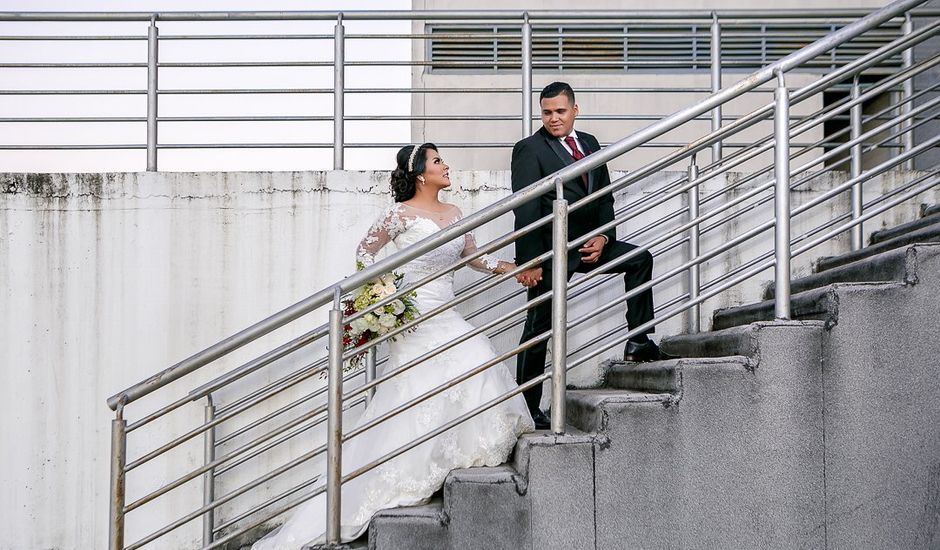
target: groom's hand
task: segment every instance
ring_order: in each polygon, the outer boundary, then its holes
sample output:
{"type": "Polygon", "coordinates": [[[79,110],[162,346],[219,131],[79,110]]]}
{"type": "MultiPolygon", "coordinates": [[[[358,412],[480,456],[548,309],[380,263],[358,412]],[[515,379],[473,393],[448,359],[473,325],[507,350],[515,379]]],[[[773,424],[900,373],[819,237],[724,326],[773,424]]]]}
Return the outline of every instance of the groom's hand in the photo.
{"type": "Polygon", "coordinates": [[[597,262],[600,257],[607,240],[604,236],[597,236],[586,241],[579,251],[582,255],[582,262],[590,264],[597,262]]]}
{"type": "Polygon", "coordinates": [[[530,288],[536,286],[542,279],[542,267],[537,267],[526,270],[519,273],[516,276],[517,281],[526,287],[530,288]]]}

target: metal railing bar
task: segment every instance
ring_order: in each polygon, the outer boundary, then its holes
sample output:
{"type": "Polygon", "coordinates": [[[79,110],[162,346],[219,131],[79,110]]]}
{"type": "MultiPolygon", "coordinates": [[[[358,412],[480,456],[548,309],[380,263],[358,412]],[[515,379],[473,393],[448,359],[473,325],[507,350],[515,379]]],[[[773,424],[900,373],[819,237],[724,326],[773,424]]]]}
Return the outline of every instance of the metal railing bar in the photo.
{"type": "MultiPolygon", "coordinates": [[[[224,467],[216,469],[215,474],[216,477],[248,461],[266,451],[271,449],[320,424],[328,418],[324,415],[305,426],[301,426],[293,432],[286,434],[282,437],[265,445],[258,449],[236,460],[224,467]]],[[[347,411],[352,408],[366,403],[367,399],[364,396],[343,405],[343,410],[347,411]]]]}
{"type": "MultiPolygon", "coordinates": [[[[198,387],[176,401],[128,425],[126,431],[130,432],[146,424],[183,405],[203,398],[227,384],[240,378],[315,341],[326,334],[325,325],[306,333],[228,372],[214,380],[198,387]]],[[[216,416],[221,416],[231,405],[224,407],[219,407],[216,411],[216,416]]],[[[151,378],[152,383],[157,383],[159,379],[151,378]]]]}
{"type": "Polygon", "coordinates": [[[146,94],[147,90],[24,90],[0,90],[0,95],[127,95],[146,94]]]}
{"type": "MultiPolygon", "coordinates": [[[[722,244],[711,251],[691,260],[680,267],[657,277],[632,289],[606,305],[569,323],[569,330],[603,312],[676,275],[682,273],[691,266],[697,265],[754,237],[774,226],[772,220],[722,244]]],[[[678,228],[638,246],[633,250],[587,273],[584,277],[569,284],[572,289],[603,272],[607,268],[620,264],[640,254],[652,246],[663,242],[669,238],[733,206],[763,190],[758,188],[739,197],[682,225],[678,228]]],[[[846,190],[856,183],[878,175],[891,167],[928,149],[935,143],[940,143],[940,134],[927,142],[864,173],[857,178],[853,178],[818,197],[793,209],[791,218],[846,190]]],[[[616,224],[615,220],[605,225],[616,224]]]]}
{"type": "Polygon", "coordinates": [[[512,397],[540,384],[550,378],[550,373],[545,373],[520,385],[487,402],[415,440],[406,444],[376,460],[359,468],[343,477],[342,482],[345,483],[402,454],[493,407],[506,401],[512,397]]]}
{"type": "MultiPolygon", "coordinates": [[[[413,284],[403,288],[392,295],[374,305],[373,308],[380,307],[402,295],[431,281],[465,264],[482,255],[501,248],[519,236],[529,232],[548,222],[547,218],[527,227],[510,233],[479,248],[476,253],[469,255],[455,262],[450,266],[436,273],[429,275],[413,284]]],[[[286,386],[279,389],[277,393],[318,372],[323,371],[325,367],[306,372],[302,370],[291,374],[284,378],[280,379],[226,407],[218,409],[216,414],[221,414],[233,407],[263,393],[267,390],[282,385],[287,379],[286,386]],[[295,378],[294,382],[289,380],[295,378]]],[[[447,307],[439,307],[391,333],[386,338],[373,342],[370,348],[385,340],[403,332],[423,321],[455,305],[455,303],[447,307]]],[[[535,264],[536,258],[513,271],[490,280],[493,283],[488,283],[474,294],[468,295],[465,300],[490,288],[513,276],[513,274],[524,269],[530,264],[535,264]]],[[[233,380],[224,381],[217,379],[201,387],[200,393],[206,392],[205,388],[209,388],[213,391],[233,380]]],[[[311,333],[320,336],[324,333],[326,325],[323,325],[311,333]]],[[[326,359],[322,359],[304,368],[315,367],[324,363],[326,359]]],[[[347,353],[348,357],[360,352],[358,349],[347,353]]],[[[231,436],[227,436],[219,441],[225,442],[231,436]]],[[[358,316],[353,316],[346,320],[352,320],[358,316]]]]}
{"type": "MultiPolygon", "coordinates": [[[[381,464],[388,461],[463,422],[528,389],[544,382],[550,375],[546,373],[501,395],[473,410],[453,420],[409,444],[413,447],[404,446],[357,470],[342,478],[342,482],[344,483],[381,464]]],[[[249,524],[204,548],[204,550],[218,547],[249,530],[325,492],[325,485],[279,508],[274,512],[249,524]]],[[[309,481],[300,485],[309,486],[309,481]]],[[[300,490],[299,486],[292,489],[300,490]]],[[[270,500],[264,506],[271,504],[270,500]]]]}
{"type": "MultiPolygon", "coordinates": [[[[791,219],[804,212],[849,189],[854,185],[865,181],[881,174],[900,163],[925,151],[940,141],[940,134],[921,145],[896,157],[890,159],[863,173],[856,178],[852,178],[807,202],[793,209],[791,213],[791,219]]],[[[773,227],[773,220],[754,228],[737,238],[733,242],[744,237],[750,238],[773,227]]]]}
{"type": "Polygon", "coordinates": [[[0,144],[0,150],[119,150],[142,149],[146,149],[146,144],[131,144],[93,145],[87,144],[83,145],[79,144],[67,145],[20,145],[0,144]]]}
{"type": "Polygon", "coordinates": [[[48,123],[97,123],[101,122],[106,123],[137,122],[146,122],[146,117],[45,117],[41,118],[0,118],[0,123],[48,123]]]}
{"type": "MultiPolygon", "coordinates": [[[[305,40],[334,39],[334,34],[231,34],[213,35],[205,34],[165,35],[161,34],[159,40],[183,40],[187,41],[192,40],[290,40],[294,39],[305,40]]],[[[354,37],[350,35],[345,35],[346,39],[354,37]]]]}
{"type": "MultiPolygon", "coordinates": [[[[130,471],[186,441],[234,417],[249,407],[244,407],[222,415],[218,415],[211,421],[205,423],[191,430],[163,445],[143,455],[134,461],[125,466],[125,471],[130,471]]],[[[272,435],[276,435],[281,432],[270,432],[258,438],[242,448],[243,449],[262,442],[272,435]]],[[[359,371],[349,375],[350,378],[359,375],[359,371]]],[[[284,430],[283,426],[277,430],[284,430]]],[[[296,418],[291,422],[297,422],[296,418]]],[[[305,413],[308,415],[312,413],[305,413]]]]}
{"type": "MultiPolygon", "coordinates": [[[[609,186],[594,194],[612,193],[632,183],[654,171],[655,167],[667,165],[702,149],[710,142],[754,125],[772,112],[773,104],[769,103],[763,107],[755,110],[732,123],[686,146],[685,150],[670,155],[614,182],[609,186]]],[[[903,44],[924,40],[940,28],[940,22],[936,22],[932,25],[922,28],[920,34],[914,33],[894,42],[847,66],[795,92],[791,101],[795,104],[823,90],[828,83],[836,81],[846,72],[863,70],[866,64],[877,62],[879,57],[887,55],[896,50],[903,49],[903,44]]],[[[570,207],[573,211],[584,203],[597,197],[587,197],[570,207]]],[[[716,175],[721,171],[700,176],[700,182],[716,175]]],[[[729,156],[721,161],[722,168],[730,167],[729,156]]],[[[683,192],[691,186],[687,184],[674,193],[683,192]]],[[[713,163],[703,168],[703,172],[708,170],[719,163],[713,163]]],[[[665,199],[661,199],[647,208],[663,203],[665,199]]]]}
{"type": "MultiPolygon", "coordinates": [[[[213,533],[219,533],[231,526],[272,505],[277,502],[313,485],[319,481],[322,476],[316,476],[277,495],[257,505],[219,525],[213,529],[213,533]]],[[[321,492],[313,492],[305,498],[312,498],[321,492]]],[[[322,484],[321,487],[324,491],[326,486],[322,484]]]]}
{"type": "MultiPolygon", "coordinates": [[[[303,462],[325,451],[326,446],[323,445],[298,457],[253,481],[247,483],[229,493],[155,532],[129,546],[126,550],[134,550],[199,517],[208,511],[214,509],[253,488],[273,478],[303,462]]],[[[526,342],[490,361],[486,368],[477,367],[479,373],[522,351],[550,337],[550,332],[546,332],[526,342]]],[[[536,380],[540,383],[544,378],[532,380],[512,390],[512,395],[519,393],[532,386],[536,380]]],[[[465,415],[451,422],[461,422],[475,415],[468,413],[470,416],[465,415]]],[[[342,480],[344,482],[353,478],[347,476],[342,480]]],[[[433,396],[425,394],[423,400],[433,396]]],[[[491,402],[490,407],[500,402],[491,402]]],[[[479,409],[477,413],[481,412],[487,409],[479,409]]],[[[462,379],[471,377],[463,375],[462,379]]],[[[394,458],[386,455],[386,459],[394,458]]],[[[543,378],[549,375],[543,373],[543,378]]],[[[346,436],[344,440],[353,436],[346,436]]]]}
{"type": "Polygon", "coordinates": [[[147,35],[98,35],[76,36],[50,35],[0,35],[0,41],[118,41],[147,40],[147,35]]]}
{"type": "Polygon", "coordinates": [[[716,295],[750,278],[768,268],[773,266],[772,260],[735,278],[709,291],[702,292],[698,298],[689,301],[625,333],[592,352],[577,359],[570,360],[568,364],[569,370],[622,344],[634,335],[642,333],[662,322],[667,320],[716,295]]]}
{"type": "Polygon", "coordinates": [[[326,451],[326,445],[321,446],[305,453],[258,478],[245,484],[221,497],[211,502],[141,539],[131,545],[127,546],[125,550],[135,550],[191,521],[200,517],[207,512],[216,508],[275,477],[326,451]]]}
{"type": "MultiPolygon", "coordinates": [[[[711,287],[749,267],[756,264],[765,259],[772,258],[774,254],[773,249],[743,264],[724,274],[718,276],[714,279],[706,283],[702,286],[703,289],[711,287]]],[[[877,204],[914,186],[927,178],[940,172],[940,170],[935,165],[929,173],[916,179],[902,187],[891,191],[877,198],[870,201],[864,205],[864,209],[866,210],[877,204]]],[[[792,244],[797,244],[812,236],[821,232],[846,219],[852,218],[850,213],[844,213],[809,231],[792,240],[792,244]]]]}
{"type": "MultiPolygon", "coordinates": [[[[235,458],[255,446],[268,440],[273,436],[278,435],[296,426],[300,428],[274,441],[270,441],[265,445],[243,456],[237,461],[231,464],[222,471],[226,471],[245,462],[282,443],[312,428],[326,420],[325,416],[318,419],[314,417],[325,411],[325,409],[308,413],[273,431],[258,437],[254,440],[185,474],[138,499],[125,507],[124,512],[129,512],[177,488],[211,470],[235,458]],[[313,418],[313,421],[305,426],[301,426],[302,422],[313,418]]],[[[344,407],[344,411],[363,403],[366,398],[362,398],[352,402],[344,407]]],[[[356,373],[347,377],[352,378],[356,373]]],[[[216,472],[217,477],[221,472],[216,472]]]]}
{"type": "MultiPolygon", "coordinates": [[[[753,73],[736,84],[728,87],[696,104],[683,109],[630,135],[614,144],[563,169],[551,177],[546,177],[503,200],[468,216],[459,222],[315,294],[229,337],[166,369],[158,375],[164,384],[183,376],[324,304],[332,298],[334,288],[347,289],[353,288],[412,259],[505,213],[554,187],[555,178],[567,179],[578,176],[601,165],[705,112],[769,81],[776,72],[789,70],[825,52],[919,4],[923,0],[898,0],[886,7],[879,9],[800,50],[753,73]]],[[[128,403],[156,388],[145,383],[135,385],[108,399],[109,406],[114,408],[121,399],[128,403]]],[[[916,31],[907,36],[911,45],[914,36],[923,36],[916,31]]],[[[857,60],[846,67],[859,66],[862,62],[857,60]]],[[[825,76],[819,82],[827,81],[825,76]]],[[[920,32],[931,27],[923,27],[920,32]]]]}
{"type": "MultiPolygon", "coordinates": [[[[276,391],[261,395],[245,402],[244,406],[239,406],[235,412],[242,412],[265,400],[278,394],[315,375],[326,371],[325,358],[319,360],[289,377],[275,382],[270,385],[284,381],[275,387],[276,391]],[[314,367],[306,370],[310,366],[314,367]]],[[[225,443],[249,431],[286,412],[323,394],[327,391],[326,385],[255,420],[220,439],[220,444],[225,443]]],[[[348,382],[357,376],[364,374],[360,369],[343,376],[343,383],[348,382]]]]}
{"type": "Polygon", "coordinates": [[[25,62],[21,63],[13,62],[0,62],[0,69],[13,68],[146,68],[148,64],[137,62],[61,62],[57,63],[25,62]]]}
{"type": "Polygon", "coordinates": [[[940,178],[935,177],[933,180],[905,193],[900,196],[877,208],[867,212],[858,218],[849,221],[805,244],[794,250],[792,254],[793,257],[803,253],[860,223],[865,221],[926,191],[940,183],[940,178]]]}
{"type": "MultiPolygon", "coordinates": [[[[912,74],[897,78],[886,79],[882,85],[872,87],[857,99],[853,100],[847,97],[811,115],[807,121],[791,127],[790,133],[791,137],[798,135],[834,117],[835,114],[840,113],[882,92],[887,88],[895,85],[904,78],[911,77],[939,63],[940,59],[930,59],[920,64],[912,74]]],[[[748,182],[768,171],[770,167],[754,172],[727,188],[715,192],[702,198],[701,203],[704,204],[723,194],[748,182]]],[[[795,158],[815,148],[822,146],[840,136],[848,133],[848,127],[827,136],[808,146],[790,157],[795,158]]],[[[747,158],[752,158],[768,150],[773,146],[770,138],[765,137],[753,144],[753,153],[747,158]]],[[[895,106],[893,105],[880,111],[875,115],[880,116],[892,110],[895,106]]],[[[816,159],[817,163],[825,159],[816,159]]],[[[866,123],[872,118],[865,118],[866,123]]]]}
{"type": "MultiPolygon", "coordinates": [[[[570,352],[566,357],[572,357],[576,354],[584,351],[589,348],[614,336],[625,329],[629,330],[629,325],[625,322],[592,339],[570,352]]],[[[689,298],[689,294],[685,293],[673,299],[654,309],[654,314],[664,311],[673,306],[689,298]]]]}
{"type": "MultiPolygon", "coordinates": [[[[515,22],[527,14],[531,20],[603,20],[634,20],[638,22],[654,20],[711,20],[714,14],[726,24],[734,24],[736,19],[744,21],[775,19],[794,20],[793,25],[806,25],[802,21],[817,18],[830,25],[870,15],[869,10],[840,8],[835,9],[781,9],[771,10],[749,9],[719,10],[581,10],[574,11],[556,10],[397,10],[305,11],[224,11],[86,12],[0,12],[0,21],[22,22],[29,21],[149,21],[154,18],[160,21],[258,21],[335,20],[340,13],[347,20],[434,20],[450,21],[469,20],[503,20],[515,22]]],[[[940,15],[940,9],[928,8],[898,9],[898,11],[910,11],[914,17],[935,17],[940,15]]],[[[900,16],[895,16],[885,21],[892,21],[900,16]]],[[[774,23],[783,26],[789,23],[774,23]]]]}
{"type": "MultiPolygon", "coordinates": [[[[831,149],[821,156],[810,161],[793,170],[792,175],[807,172],[811,167],[847,151],[854,145],[865,142],[863,140],[880,133],[895,125],[896,121],[892,120],[870,129],[855,139],[847,141],[831,149]]],[[[762,198],[746,206],[729,216],[701,228],[701,234],[705,234],[726,223],[768,202],[773,199],[773,195],[762,198]]],[[[851,157],[846,157],[835,162],[825,170],[811,173],[791,184],[790,189],[794,190],[820,176],[833,170],[838,166],[848,162],[851,157]]],[[[869,152],[881,146],[885,142],[896,138],[906,130],[901,130],[895,132],[878,142],[866,146],[862,152],[869,152]]],[[[915,111],[922,112],[931,108],[940,103],[940,96],[918,107],[915,111]]],[[[735,187],[755,178],[754,173],[734,184],[735,187]]],[[[759,186],[763,191],[772,188],[772,181],[759,186]]],[[[790,155],[792,160],[805,153],[805,150],[790,155]]],[[[919,122],[914,126],[919,126],[931,120],[926,119],[919,122]]],[[[767,170],[763,170],[759,173],[763,173],[767,170]]],[[[895,117],[899,119],[904,117],[895,117]]]]}

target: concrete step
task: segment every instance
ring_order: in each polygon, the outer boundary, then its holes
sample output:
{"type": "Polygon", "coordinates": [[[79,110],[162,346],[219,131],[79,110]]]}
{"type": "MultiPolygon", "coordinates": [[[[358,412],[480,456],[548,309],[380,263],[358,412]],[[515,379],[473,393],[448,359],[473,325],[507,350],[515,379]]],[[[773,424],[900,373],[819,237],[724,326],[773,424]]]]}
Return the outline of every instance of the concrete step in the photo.
{"type": "Polygon", "coordinates": [[[372,550],[400,548],[402,543],[407,541],[408,547],[420,550],[432,550],[446,546],[446,517],[443,510],[443,499],[437,498],[425,505],[396,508],[380,511],[373,516],[368,531],[368,548],[372,550]]]}
{"type": "Polygon", "coordinates": [[[603,431],[607,429],[609,418],[605,411],[607,406],[625,407],[623,406],[658,404],[664,407],[670,407],[675,401],[675,396],[671,393],[656,393],[632,390],[603,388],[603,389],[568,390],[566,396],[566,409],[568,422],[579,429],[590,432],[603,431]]]}
{"type": "Polygon", "coordinates": [[[639,391],[653,393],[665,393],[678,394],[681,390],[682,371],[691,368],[708,368],[726,365],[730,363],[742,364],[746,367],[750,361],[748,357],[740,356],[730,357],[684,358],[642,363],[622,362],[613,362],[608,364],[605,374],[605,384],[606,388],[639,391]]]}
{"type": "Polygon", "coordinates": [[[862,249],[838,256],[824,257],[815,264],[815,272],[821,272],[864,259],[890,250],[917,243],[940,242],[940,224],[935,224],[908,232],[889,240],[878,243],[862,249]]]}
{"type": "MultiPolygon", "coordinates": [[[[823,320],[828,326],[833,320],[833,316],[837,314],[837,308],[832,291],[834,284],[824,287],[818,288],[791,295],[791,315],[793,319],[808,320],[823,320]]],[[[757,303],[716,310],[713,316],[713,329],[719,330],[761,321],[773,320],[775,304],[773,300],[768,300],[757,303]]]]}
{"type": "Polygon", "coordinates": [[[710,357],[743,356],[752,357],[757,353],[756,328],[749,325],[744,325],[721,330],[692,334],[686,334],[664,337],[660,342],[661,348],[667,353],[681,357],[710,357]]]}
{"type": "Polygon", "coordinates": [[[893,227],[878,231],[872,233],[869,240],[870,244],[876,244],[890,240],[905,234],[909,232],[936,224],[940,224],[940,210],[938,212],[924,216],[919,219],[893,227]]]}
{"type": "MultiPolygon", "coordinates": [[[[791,281],[791,293],[798,293],[826,286],[835,283],[858,282],[912,282],[912,259],[913,249],[909,247],[902,247],[871,256],[798,279],[791,281]]],[[[765,288],[763,295],[764,300],[772,300],[775,296],[775,289],[772,283],[765,288]]]]}

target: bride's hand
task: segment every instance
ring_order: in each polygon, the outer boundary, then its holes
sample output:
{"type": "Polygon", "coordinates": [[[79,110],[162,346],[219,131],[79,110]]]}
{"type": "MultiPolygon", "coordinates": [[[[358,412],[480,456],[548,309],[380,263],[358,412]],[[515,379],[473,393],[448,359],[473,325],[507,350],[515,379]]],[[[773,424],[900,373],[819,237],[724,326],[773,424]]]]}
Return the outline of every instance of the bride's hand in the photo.
{"type": "Polygon", "coordinates": [[[494,273],[498,275],[503,274],[509,272],[513,270],[517,267],[515,263],[503,261],[499,261],[494,273]]]}

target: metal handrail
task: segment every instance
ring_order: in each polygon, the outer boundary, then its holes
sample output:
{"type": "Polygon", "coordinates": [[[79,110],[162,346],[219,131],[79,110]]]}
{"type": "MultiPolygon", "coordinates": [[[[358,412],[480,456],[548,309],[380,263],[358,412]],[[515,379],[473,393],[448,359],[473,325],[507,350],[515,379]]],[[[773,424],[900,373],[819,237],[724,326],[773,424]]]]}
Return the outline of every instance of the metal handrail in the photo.
{"type": "Polygon", "coordinates": [[[109,398],[108,403],[113,410],[123,396],[128,403],[272,331],[329,302],[335,288],[342,292],[355,288],[380,275],[386,273],[434,248],[475,228],[552,189],[556,178],[564,181],[581,175],[605,163],[693,118],[709,111],[714,107],[772,80],[776,71],[787,71],[853,37],[888,20],[922,2],[915,0],[899,0],[888,7],[905,6],[888,11],[884,8],[868,15],[801,50],[763,68],[733,86],[724,89],[696,105],[684,109],[651,125],[560,171],[552,177],[542,179],[503,201],[472,214],[441,232],[389,257],[314,295],[216,344],[164,371],[158,375],[109,398]]]}
{"type": "MultiPolygon", "coordinates": [[[[422,89],[347,89],[338,79],[331,88],[158,89],[156,85],[158,69],[188,67],[334,67],[334,74],[341,75],[343,67],[376,65],[420,67],[451,67],[522,68],[523,77],[522,96],[532,95],[531,72],[533,67],[600,68],[682,67],[711,68],[712,88],[668,88],[658,93],[714,93],[720,88],[721,68],[751,67],[766,61],[766,55],[779,55],[787,45],[763,47],[760,55],[744,56],[735,47],[736,42],[748,36],[805,39],[819,36],[865,12],[861,10],[809,10],[796,17],[797,10],[671,10],[649,11],[623,10],[582,11],[562,19],[590,21],[629,21],[633,28],[661,25],[664,21],[685,20],[693,23],[692,32],[633,32],[630,36],[666,38],[680,36],[701,41],[702,54],[670,61],[634,59],[619,61],[537,60],[530,55],[517,61],[386,61],[376,60],[348,61],[343,58],[342,40],[406,39],[439,40],[476,38],[480,40],[493,39],[488,33],[458,32],[365,33],[345,34],[342,20],[505,21],[514,26],[522,22],[520,33],[510,33],[524,42],[527,31],[530,50],[535,27],[541,40],[561,35],[549,24],[561,11],[490,10],[473,12],[411,11],[188,12],[124,12],[120,13],[0,12],[0,21],[150,21],[147,36],[98,36],[25,35],[0,36],[0,40],[148,40],[147,63],[0,63],[0,68],[25,67],[37,68],[148,67],[148,88],[144,90],[0,90],[1,95],[103,95],[112,93],[148,95],[147,143],[90,144],[76,143],[41,143],[0,145],[0,150],[147,150],[147,170],[157,170],[158,151],[186,149],[232,150],[237,149],[334,149],[334,169],[341,169],[345,148],[377,149],[394,147],[391,143],[345,143],[342,121],[383,120],[436,120],[435,115],[389,116],[349,116],[337,109],[332,117],[244,117],[251,120],[286,121],[308,120],[334,122],[333,142],[235,143],[159,143],[156,137],[158,123],[193,121],[228,121],[240,117],[157,117],[157,100],[162,95],[331,93],[339,106],[347,93],[437,93],[422,89]],[[336,40],[334,60],[275,61],[158,61],[158,41],[162,40],[336,40]],[[156,23],[166,21],[265,21],[278,19],[338,22],[335,34],[234,34],[211,35],[189,34],[158,35],[156,23]],[[762,33],[752,29],[755,20],[774,20],[777,29],[762,33]],[[721,58],[721,40],[732,57],[721,58]],[[703,50],[708,42],[711,57],[703,50]]],[[[865,37],[818,61],[808,59],[802,66],[832,67],[878,44],[879,40],[914,31],[905,20],[891,19],[890,28],[870,31],[865,37]]],[[[44,118],[1,118],[0,122],[138,122],[139,118],[50,117],[44,118]]],[[[599,120],[651,120],[651,114],[599,116],[599,120]]],[[[512,143],[455,143],[462,148],[504,148],[512,143]]],[[[682,145],[671,142],[652,142],[638,145],[645,148],[670,148],[682,145]]],[[[711,113],[713,131],[725,120],[717,106],[711,113]]],[[[893,149],[911,148],[910,134],[904,134],[905,143],[883,145],[893,149]]],[[[931,8],[914,10],[914,16],[930,17],[939,10],[931,8]]],[[[467,93],[516,93],[520,90],[481,89],[467,93]]],[[[495,120],[500,119],[456,115],[453,120],[495,120]]],[[[564,35],[598,38],[604,33],[564,33],[564,35]]],[[[720,158],[723,143],[713,145],[714,158],[720,158]]],[[[523,100],[523,119],[531,112],[530,102],[523,100]]],[[[585,92],[607,93],[606,89],[585,88],[585,92]]],[[[668,43],[649,47],[661,49],[671,47],[668,43]]],[[[728,147],[741,147],[741,143],[724,143],[728,147]]],[[[913,91],[909,85],[903,92],[909,96],[913,91]]],[[[646,48],[647,53],[659,50],[646,48]]]]}
{"type": "MultiPolygon", "coordinates": [[[[785,201],[791,187],[789,165],[789,159],[800,154],[791,155],[786,146],[791,143],[791,124],[793,120],[789,118],[789,105],[825,89],[840,79],[862,70],[865,64],[882,55],[891,55],[926,38],[932,34],[911,32],[906,37],[878,50],[879,54],[865,56],[848,64],[849,70],[837,71],[838,77],[820,79],[824,82],[811,85],[791,94],[783,85],[784,73],[852,38],[923,2],[916,0],[900,0],[873,13],[754,73],[739,83],[717,92],[700,103],[677,112],[627,137],[508,197],[381,261],[246,329],[143,382],[109,398],[109,405],[118,410],[118,417],[112,425],[115,443],[112,469],[113,493],[121,498],[119,509],[112,507],[112,548],[123,548],[123,514],[226,462],[240,456],[237,463],[228,464],[229,469],[254,457],[312,426],[304,423],[327,411],[328,439],[326,444],[306,453],[218,498],[210,496],[203,506],[127,547],[138,548],[244,494],[249,490],[324,452],[329,464],[326,483],[321,489],[306,493],[272,512],[276,515],[321,492],[326,491],[329,517],[326,539],[335,543],[338,539],[338,516],[340,492],[343,483],[449,429],[475,414],[550,378],[553,382],[552,404],[554,412],[552,429],[557,433],[564,432],[564,379],[567,371],[623,342],[628,338],[682,312],[695,308],[705,300],[772,266],[776,266],[778,317],[789,317],[789,259],[836,234],[843,227],[856,227],[873,216],[937,184],[937,177],[927,177],[926,182],[911,189],[917,182],[907,185],[905,192],[893,191],[899,196],[862,215],[853,214],[851,220],[791,251],[788,225],[791,218],[848,190],[856,189],[863,182],[940,144],[940,136],[930,139],[867,171],[857,174],[805,204],[791,210],[785,201]],[[550,260],[556,264],[553,293],[541,296],[467,333],[480,334],[510,320],[535,304],[553,300],[553,328],[480,365],[462,376],[449,381],[344,434],[341,423],[341,407],[353,398],[369,390],[440,352],[435,350],[415,359],[391,372],[344,392],[341,369],[343,359],[366,349],[374,349],[376,342],[344,353],[338,339],[345,319],[339,308],[339,300],[343,293],[356,288],[377,276],[393,270],[430,250],[504,214],[516,207],[554,189],[558,192],[562,181],[576,178],[590,170],[644,144],[685,123],[696,119],[705,113],[712,113],[723,104],[776,79],[776,107],[763,107],[724,126],[718,125],[710,134],[647,166],[641,173],[662,164],[692,157],[699,151],[713,146],[725,137],[735,134],[773,113],[775,117],[775,132],[776,176],[771,183],[761,185],[722,205],[704,213],[689,210],[688,220],[657,235],[626,255],[612,261],[621,263],[657,245],[664,244],[663,252],[693,241],[685,233],[723,212],[747,201],[774,185],[778,220],[764,223],[707,252],[692,254],[687,262],[634,289],[600,309],[568,321],[564,309],[565,298],[576,296],[568,291],[595,287],[611,279],[598,268],[589,272],[582,278],[570,282],[564,279],[564,263],[567,257],[566,252],[585,240],[587,236],[568,241],[565,223],[568,214],[608,193],[612,193],[637,181],[637,176],[630,174],[607,187],[569,206],[564,200],[556,200],[554,214],[481,247],[486,251],[504,246],[521,234],[547,223],[553,223],[555,234],[553,249],[528,263],[535,264],[550,260]],[[330,340],[328,363],[329,382],[326,387],[327,403],[259,437],[189,473],[126,506],[123,502],[123,474],[178,443],[179,438],[127,464],[123,450],[124,438],[129,430],[122,416],[125,405],[265,335],[332,301],[328,331],[321,327],[301,337],[308,344],[329,334],[330,340]],[[480,372],[487,369],[525,349],[549,339],[552,339],[553,357],[567,359],[553,362],[551,374],[545,374],[479,407],[475,411],[423,436],[347,475],[343,475],[339,466],[341,443],[361,433],[480,372]],[[633,296],[702,263],[712,257],[757,236],[772,227],[777,231],[777,242],[773,260],[764,261],[716,284],[707,284],[697,291],[674,299],[659,308],[654,319],[640,327],[635,327],[619,337],[608,340],[600,347],[592,349],[598,342],[597,338],[573,351],[566,348],[565,334],[633,296]],[[275,441],[270,440],[282,433],[286,435],[275,441]],[[787,234],[785,242],[781,242],[780,234],[787,234]]],[[[618,210],[615,220],[601,228],[615,227],[634,214],[648,211],[654,206],[693,188],[710,177],[727,170],[719,156],[704,174],[691,174],[664,186],[651,199],[638,201],[637,207],[618,210]]],[[[201,427],[182,436],[187,439],[208,430],[253,405],[312,375],[311,371],[322,372],[322,362],[316,362],[312,368],[303,367],[302,374],[295,372],[264,387],[276,391],[256,390],[225,413],[207,421],[201,427]]],[[[904,130],[911,128],[918,116],[930,110],[937,102],[930,102],[926,106],[912,107],[867,132],[854,132],[851,139],[829,151],[829,158],[849,149],[855,154],[862,149],[857,146],[886,128],[900,124],[902,129],[870,147],[876,147],[891,139],[905,138],[904,130]]],[[[215,384],[228,383],[268,365],[271,355],[267,354],[205,385],[173,403],[174,407],[210,394],[215,384]]],[[[826,118],[862,102],[861,94],[857,93],[853,98],[825,111],[823,117],[813,115],[794,124],[794,128],[808,128],[820,123],[826,118]]],[[[477,295],[511,277],[511,273],[474,285],[449,303],[448,307],[477,295]]],[[[226,524],[230,525],[317,482],[309,480],[267,501],[226,524]]],[[[210,539],[206,548],[218,547],[251,527],[273,517],[268,510],[263,517],[250,520],[251,524],[212,542],[211,533],[218,530],[209,525],[210,539]]],[[[277,348],[275,355],[290,353],[301,347],[296,339],[277,348]]],[[[432,280],[470,261],[465,258],[424,280],[432,280]]],[[[912,77],[930,64],[922,63],[915,67],[911,63],[903,74],[912,77]]],[[[797,174],[820,162],[816,160],[792,171],[797,174]]],[[[454,339],[451,347],[471,336],[462,335],[454,339]]],[[[244,433],[262,422],[255,421],[239,432],[244,433]]],[[[165,408],[146,417],[155,418],[165,413],[165,408]]],[[[435,312],[422,312],[424,320],[435,312]]],[[[516,267],[516,272],[525,269],[524,265],[516,267]]],[[[660,224],[659,220],[650,224],[654,227],[660,224]]],[[[359,373],[345,377],[348,381],[359,373]]],[[[313,398],[307,395],[300,402],[313,398]]],[[[729,164],[748,154],[744,153],[729,164]]],[[[869,89],[880,89],[877,85],[869,89]]]]}

